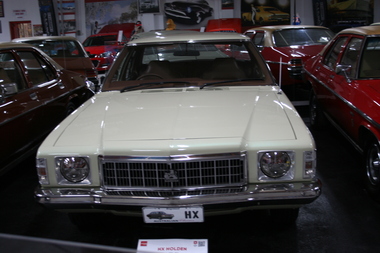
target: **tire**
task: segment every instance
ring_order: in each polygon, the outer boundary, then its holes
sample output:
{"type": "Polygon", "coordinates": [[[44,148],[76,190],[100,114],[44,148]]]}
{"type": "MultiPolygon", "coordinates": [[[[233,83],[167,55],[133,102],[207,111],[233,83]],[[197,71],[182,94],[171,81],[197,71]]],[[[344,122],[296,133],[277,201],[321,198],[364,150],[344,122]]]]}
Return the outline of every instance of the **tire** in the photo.
{"type": "Polygon", "coordinates": [[[322,129],[326,128],[327,124],[327,120],[325,115],[324,115],[323,111],[320,106],[316,96],[311,90],[311,93],[309,103],[309,110],[310,124],[311,128],[316,129],[322,129]]]}
{"type": "Polygon", "coordinates": [[[75,111],[77,107],[76,107],[74,103],[70,102],[69,102],[66,109],[66,116],[70,115],[71,113],[75,111]]]}
{"type": "Polygon", "coordinates": [[[378,141],[372,140],[366,147],[364,153],[365,178],[364,177],[365,183],[365,187],[370,196],[375,200],[379,202],[380,200],[380,146],[378,141]]]}

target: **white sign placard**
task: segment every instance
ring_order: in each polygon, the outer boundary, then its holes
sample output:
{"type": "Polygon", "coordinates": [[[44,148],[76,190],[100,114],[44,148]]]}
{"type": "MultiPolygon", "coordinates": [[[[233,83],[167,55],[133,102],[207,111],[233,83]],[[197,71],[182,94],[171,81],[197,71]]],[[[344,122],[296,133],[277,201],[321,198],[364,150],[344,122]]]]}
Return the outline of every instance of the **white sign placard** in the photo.
{"type": "Polygon", "coordinates": [[[208,239],[140,239],[138,242],[138,246],[137,248],[138,252],[145,253],[152,252],[157,253],[161,252],[166,253],[208,253],[208,239]]]}

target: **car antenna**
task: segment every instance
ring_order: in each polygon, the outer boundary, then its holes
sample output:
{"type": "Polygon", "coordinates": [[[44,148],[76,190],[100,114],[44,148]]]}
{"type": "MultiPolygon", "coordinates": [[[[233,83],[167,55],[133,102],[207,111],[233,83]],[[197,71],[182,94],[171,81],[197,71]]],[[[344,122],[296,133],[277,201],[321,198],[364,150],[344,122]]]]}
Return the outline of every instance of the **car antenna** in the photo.
{"type": "Polygon", "coordinates": [[[282,57],[280,57],[279,70],[279,89],[280,87],[278,94],[282,94],[281,88],[282,90],[282,57]]]}

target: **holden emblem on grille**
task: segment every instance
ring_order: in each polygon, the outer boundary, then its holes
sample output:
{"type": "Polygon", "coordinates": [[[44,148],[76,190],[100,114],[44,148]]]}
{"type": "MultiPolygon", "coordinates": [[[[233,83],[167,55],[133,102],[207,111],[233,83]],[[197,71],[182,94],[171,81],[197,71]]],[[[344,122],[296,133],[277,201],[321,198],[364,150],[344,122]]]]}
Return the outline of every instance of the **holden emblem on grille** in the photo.
{"type": "Polygon", "coordinates": [[[172,183],[179,182],[179,181],[176,170],[174,170],[170,167],[169,171],[165,172],[164,177],[165,182],[172,183]]]}

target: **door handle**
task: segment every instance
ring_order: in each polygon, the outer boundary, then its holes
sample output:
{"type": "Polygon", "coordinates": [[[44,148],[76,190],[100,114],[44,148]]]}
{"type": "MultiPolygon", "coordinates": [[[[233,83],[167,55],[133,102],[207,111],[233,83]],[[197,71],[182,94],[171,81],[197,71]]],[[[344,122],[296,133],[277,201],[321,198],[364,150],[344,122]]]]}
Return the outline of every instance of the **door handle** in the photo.
{"type": "Polygon", "coordinates": [[[37,100],[37,97],[36,92],[35,94],[34,92],[30,94],[30,98],[33,100],[37,100]]]}
{"type": "Polygon", "coordinates": [[[58,87],[59,85],[60,89],[64,89],[65,87],[65,86],[62,82],[58,82],[58,87]]]}

